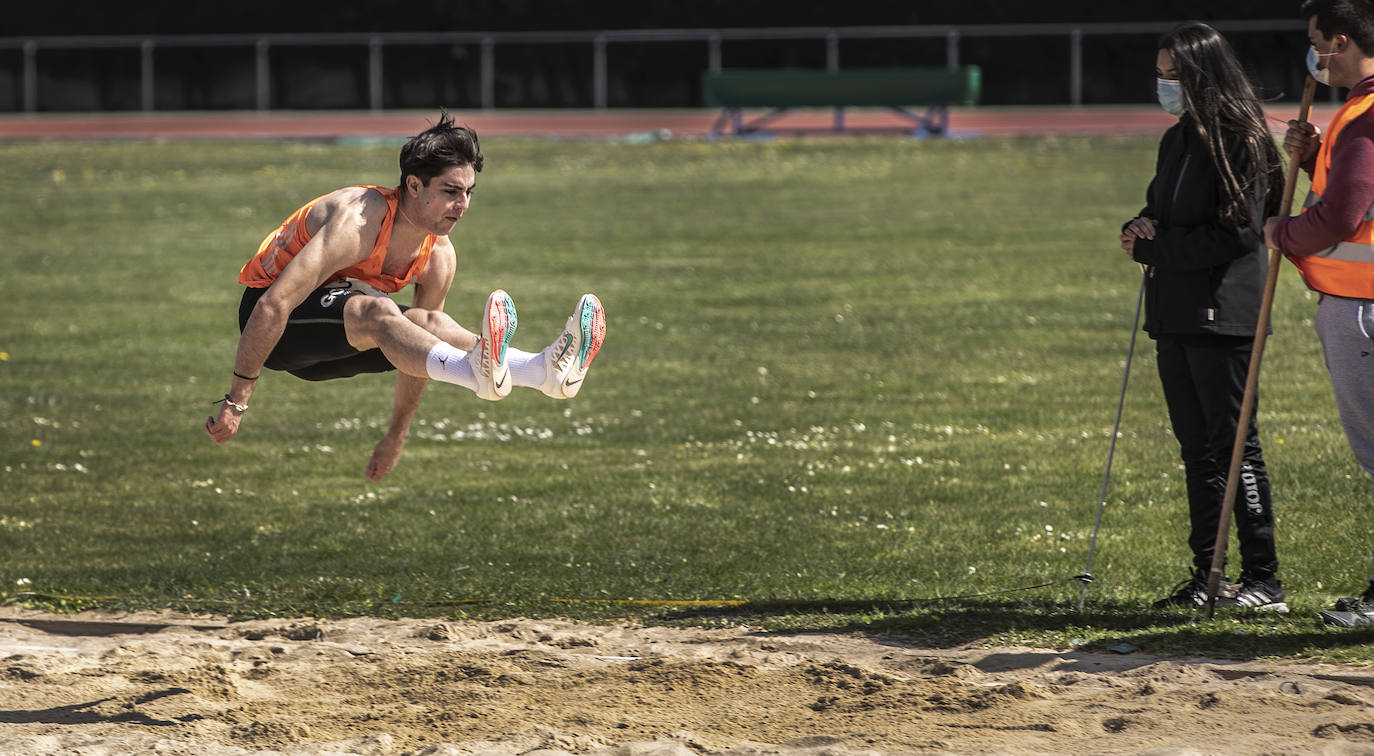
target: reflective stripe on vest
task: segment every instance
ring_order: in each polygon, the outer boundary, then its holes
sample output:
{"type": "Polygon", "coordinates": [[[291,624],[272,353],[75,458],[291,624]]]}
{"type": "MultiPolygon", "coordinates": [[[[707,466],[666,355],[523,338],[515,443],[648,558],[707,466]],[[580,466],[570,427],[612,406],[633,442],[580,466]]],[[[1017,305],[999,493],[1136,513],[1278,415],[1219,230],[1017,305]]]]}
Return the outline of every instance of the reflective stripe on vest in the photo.
{"type": "MultiPolygon", "coordinates": [[[[1349,298],[1374,299],[1374,204],[1365,213],[1362,221],[1353,232],[1336,245],[1311,255],[1289,256],[1310,288],[1320,292],[1349,298]]],[[[1333,118],[1318,153],[1312,179],[1312,186],[1304,203],[1303,212],[1321,202],[1325,188],[1335,142],[1344,127],[1374,106],[1374,92],[1347,101],[1333,118]]]]}

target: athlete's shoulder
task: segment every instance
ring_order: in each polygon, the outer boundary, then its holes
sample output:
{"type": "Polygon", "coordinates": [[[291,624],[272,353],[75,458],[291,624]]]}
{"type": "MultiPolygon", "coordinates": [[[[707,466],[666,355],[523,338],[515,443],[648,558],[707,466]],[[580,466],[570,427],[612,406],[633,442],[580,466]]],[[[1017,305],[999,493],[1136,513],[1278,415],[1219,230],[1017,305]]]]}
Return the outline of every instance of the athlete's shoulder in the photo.
{"type": "Polygon", "coordinates": [[[439,234],[435,239],[425,273],[451,280],[456,270],[456,251],[448,236],[439,234]]]}
{"type": "Polygon", "coordinates": [[[345,223],[350,225],[381,226],[388,211],[388,200],[378,189],[362,186],[351,186],[338,189],[322,197],[311,211],[310,216],[311,225],[318,227],[333,223],[345,223]]]}

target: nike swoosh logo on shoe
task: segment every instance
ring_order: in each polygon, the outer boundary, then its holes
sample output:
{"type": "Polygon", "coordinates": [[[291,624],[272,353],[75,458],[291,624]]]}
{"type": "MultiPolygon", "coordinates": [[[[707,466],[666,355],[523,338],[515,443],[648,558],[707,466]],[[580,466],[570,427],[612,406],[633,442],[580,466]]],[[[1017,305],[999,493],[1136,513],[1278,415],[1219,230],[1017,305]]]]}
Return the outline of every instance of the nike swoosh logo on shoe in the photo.
{"type": "Polygon", "coordinates": [[[570,387],[581,383],[585,379],[581,378],[578,378],[574,380],[571,379],[564,382],[564,387],[570,387]]]}
{"type": "Polygon", "coordinates": [[[496,381],[495,386],[498,388],[504,387],[508,373],[504,375],[500,379],[496,381]]]}

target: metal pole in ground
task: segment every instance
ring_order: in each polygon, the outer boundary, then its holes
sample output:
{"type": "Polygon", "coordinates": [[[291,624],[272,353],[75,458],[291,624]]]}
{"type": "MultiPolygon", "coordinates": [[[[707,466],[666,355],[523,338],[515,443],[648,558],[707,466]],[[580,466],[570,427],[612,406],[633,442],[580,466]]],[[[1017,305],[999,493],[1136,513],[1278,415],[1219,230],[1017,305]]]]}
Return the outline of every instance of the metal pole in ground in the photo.
{"type": "MultiPolygon", "coordinates": [[[[1268,272],[1255,334],[1243,397],[1237,424],[1210,571],[1208,577],[1206,615],[1209,620],[1213,618],[1227,548],[1230,522],[1234,507],[1248,427],[1253,413],[1260,366],[1263,354],[1282,255],[1278,250],[1271,250],[1268,272]]],[[[1299,164],[1290,157],[1279,211],[1290,215],[1299,164]]],[[[1316,81],[1309,76],[1306,82],[1297,120],[1304,122],[1308,119],[1315,92],[1316,81]]]]}
{"type": "MultiPolygon", "coordinates": [[[[1101,484],[1095,523],[1084,573],[1087,577],[1091,578],[1091,571],[1109,483],[1112,463],[1121,420],[1140,318],[1146,281],[1148,272],[1142,265],[1142,273],[1123,374],[1120,394],[1115,416],[1103,478],[1101,484]]],[[[1088,581],[1081,582],[1078,606],[1079,613],[1083,611],[1088,581]]]]}

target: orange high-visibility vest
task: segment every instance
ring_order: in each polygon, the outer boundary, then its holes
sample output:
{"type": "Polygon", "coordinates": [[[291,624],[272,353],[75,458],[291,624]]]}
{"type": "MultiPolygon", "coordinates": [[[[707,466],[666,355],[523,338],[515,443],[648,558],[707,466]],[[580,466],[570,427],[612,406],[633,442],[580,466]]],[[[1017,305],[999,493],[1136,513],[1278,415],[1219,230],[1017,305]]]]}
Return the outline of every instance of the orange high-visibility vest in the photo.
{"type": "MultiPolygon", "coordinates": [[[[425,270],[437,238],[434,234],[428,234],[423,241],[418,255],[401,278],[381,272],[397,213],[398,189],[372,186],[363,186],[381,193],[389,204],[377,240],[369,257],[354,266],[334,273],[329,281],[351,278],[364,282],[382,292],[391,293],[399,291],[425,270]]],[[[312,208],[328,194],[311,201],[293,213],[275,230],[264,239],[257,252],[240,271],[239,282],[253,288],[264,288],[272,284],[281,271],[311,238],[306,226],[306,217],[312,208]]]]}
{"type": "MultiPolygon", "coordinates": [[[[1370,206],[1356,230],[1332,247],[1310,255],[1288,255],[1309,287],[1319,292],[1347,298],[1374,299],[1374,206],[1370,206]]],[[[1344,127],[1374,106],[1374,92],[1348,100],[1333,118],[1318,153],[1310,191],[1304,203],[1303,212],[1320,201],[1325,190],[1334,145],[1344,127]]]]}

